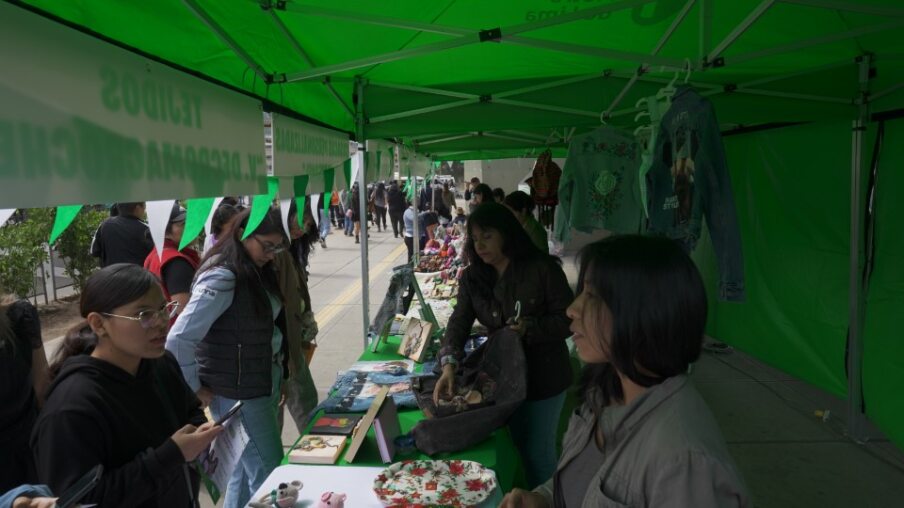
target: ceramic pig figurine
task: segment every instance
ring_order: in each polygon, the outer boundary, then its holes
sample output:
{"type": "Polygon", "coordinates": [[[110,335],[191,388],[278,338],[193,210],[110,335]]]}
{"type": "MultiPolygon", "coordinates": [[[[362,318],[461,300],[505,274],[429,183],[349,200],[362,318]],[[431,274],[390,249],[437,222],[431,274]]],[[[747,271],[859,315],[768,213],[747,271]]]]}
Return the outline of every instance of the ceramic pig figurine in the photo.
{"type": "Polygon", "coordinates": [[[346,494],[342,493],[336,493],[331,491],[322,493],[321,499],[316,508],[344,508],[344,503],[347,498],[346,494]]]}

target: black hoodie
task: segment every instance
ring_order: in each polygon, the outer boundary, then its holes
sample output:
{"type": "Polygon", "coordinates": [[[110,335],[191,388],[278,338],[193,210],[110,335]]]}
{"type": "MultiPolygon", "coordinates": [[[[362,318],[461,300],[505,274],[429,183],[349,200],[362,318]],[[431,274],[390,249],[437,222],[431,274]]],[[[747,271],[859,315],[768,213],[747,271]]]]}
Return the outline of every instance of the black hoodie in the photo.
{"type": "Polygon", "coordinates": [[[167,351],[161,359],[142,360],[135,376],[105,361],[84,355],[69,358],[52,384],[31,438],[40,481],[56,492],[63,492],[96,464],[103,464],[104,472],[99,484],[83,501],[105,507],[158,507],[177,508],[190,506],[197,494],[198,482],[195,473],[188,468],[180,450],[169,436],[186,424],[200,425],[206,421],[198,399],[185,382],[175,358],[167,351]]]}

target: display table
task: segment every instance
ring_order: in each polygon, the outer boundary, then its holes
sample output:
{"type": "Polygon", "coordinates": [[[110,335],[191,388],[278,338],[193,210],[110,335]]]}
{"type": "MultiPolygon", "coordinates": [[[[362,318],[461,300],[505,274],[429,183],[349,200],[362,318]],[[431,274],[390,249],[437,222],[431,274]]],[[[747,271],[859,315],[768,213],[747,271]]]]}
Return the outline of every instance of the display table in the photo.
{"type": "MultiPolygon", "coordinates": [[[[311,508],[316,507],[322,494],[329,491],[347,494],[345,506],[349,507],[378,508],[383,506],[373,491],[373,479],[383,471],[385,467],[360,467],[352,466],[340,468],[325,466],[291,464],[278,467],[268,477],[251,499],[255,501],[268,494],[281,483],[289,483],[297,479],[303,483],[296,505],[311,508]]],[[[488,508],[498,506],[501,502],[503,495],[497,488],[489,499],[480,504],[479,508],[488,508]]]]}
{"type": "MultiPolygon", "coordinates": [[[[520,476],[520,460],[507,428],[501,428],[492,434],[490,438],[466,450],[460,452],[437,454],[431,457],[418,452],[408,455],[397,454],[394,460],[399,461],[409,459],[468,460],[477,462],[494,471],[503,493],[511,490],[516,476],[520,476]]],[[[351,466],[376,466],[385,467],[380,458],[377,444],[373,429],[369,429],[365,441],[351,466]]],[[[399,346],[400,337],[390,336],[387,343],[381,344],[377,353],[373,353],[369,349],[360,356],[359,361],[387,361],[401,358],[396,352],[399,346]]],[[[408,433],[424,416],[420,410],[399,408],[399,416],[402,434],[408,433]]],[[[343,451],[342,458],[333,466],[306,466],[306,467],[335,469],[335,466],[350,466],[345,460],[343,451]]],[[[283,464],[288,464],[287,457],[283,457],[283,464]]],[[[367,489],[371,486],[372,481],[367,483],[367,489]]],[[[317,415],[311,421],[316,421],[317,415]]],[[[320,489],[317,495],[324,490],[320,489]]],[[[418,364],[417,369],[422,368],[418,364]]],[[[306,484],[306,480],[301,478],[306,484]]]]}

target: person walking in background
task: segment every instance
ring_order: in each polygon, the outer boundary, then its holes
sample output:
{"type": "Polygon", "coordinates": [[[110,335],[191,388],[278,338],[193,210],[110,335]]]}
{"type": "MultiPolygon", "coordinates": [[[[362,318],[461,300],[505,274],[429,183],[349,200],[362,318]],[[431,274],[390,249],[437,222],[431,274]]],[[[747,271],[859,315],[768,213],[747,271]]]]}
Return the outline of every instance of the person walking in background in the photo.
{"type": "Polygon", "coordinates": [[[280,212],[271,209],[252,233],[243,239],[250,215],[250,209],[237,215],[230,229],[204,259],[193,286],[191,300],[168,334],[166,346],[176,357],[185,379],[204,404],[208,404],[213,418],[221,418],[239,399],[244,402],[243,409],[234,418],[239,418],[247,433],[249,440],[229,481],[224,504],[225,508],[243,508],[284,456],[277,415],[287,347],[283,298],[272,260],[287,247],[280,212]]]}
{"type": "Polygon", "coordinates": [[[118,215],[106,219],[96,231],[91,244],[90,251],[92,256],[99,258],[99,263],[101,268],[118,263],[129,263],[141,266],[154,246],[147,224],[143,220],[146,213],[146,206],[144,202],[117,203],[118,215]]]}
{"type": "Polygon", "coordinates": [[[36,422],[39,408],[43,405],[49,380],[48,366],[41,334],[41,325],[36,308],[26,300],[10,301],[5,295],[0,294],[0,370],[0,401],[4,402],[0,408],[0,494],[15,487],[37,482],[38,478],[29,438],[36,422]]]}
{"type": "Polygon", "coordinates": [[[496,203],[503,204],[506,195],[503,189],[499,187],[493,189],[493,198],[496,203]]]}
{"type": "MultiPolygon", "coordinates": [[[[407,250],[409,263],[413,260],[414,246],[414,221],[418,219],[418,214],[413,204],[409,201],[409,205],[403,215],[404,226],[403,237],[407,250]]],[[[420,233],[423,234],[422,230],[420,233]]]]}
{"type": "Polygon", "coordinates": [[[472,199],[469,205],[471,208],[470,212],[473,213],[474,209],[481,204],[486,203],[491,203],[495,201],[492,189],[487,184],[479,183],[474,188],[472,192],[472,199]]]}
{"type": "Polygon", "coordinates": [[[464,199],[470,203],[473,199],[473,192],[477,186],[481,183],[479,178],[475,177],[472,177],[468,185],[465,190],[464,195],[464,199]]]}
{"type": "Polygon", "coordinates": [[[114,264],[92,274],[83,289],[80,302],[81,315],[85,320],[69,331],[50,368],[52,383],[31,439],[40,481],[56,492],[63,492],[99,463],[105,469],[99,481],[82,502],[101,506],[158,507],[164,508],[195,506],[200,479],[191,464],[223,429],[206,420],[199,399],[186,384],[175,358],[164,349],[167,330],[175,305],[166,301],[154,275],[135,264],[114,264]]]}
{"type": "Polygon", "coordinates": [[[331,225],[328,212],[325,212],[322,207],[318,207],[318,213],[320,218],[319,231],[319,241],[322,248],[326,248],[326,238],[330,233],[331,229],[331,225]]]}
{"type": "Polygon", "coordinates": [[[343,211],[344,219],[344,232],[345,236],[352,236],[354,228],[354,225],[352,219],[352,207],[351,200],[352,196],[350,191],[342,190],[341,193],[340,200],[343,211]]]}
{"type": "Polygon", "coordinates": [[[360,211],[360,201],[359,187],[357,182],[355,182],[351,193],[351,202],[349,205],[349,209],[351,213],[350,217],[354,226],[354,230],[355,242],[356,244],[360,243],[361,222],[360,211]]]}
{"type": "Polygon", "coordinates": [[[740,472],[732,459],[717,422],[706,403],[687,376],[688,367],[700,357],[707,315],[706,289],[694,263],[676,242],[666,238],[627,235],[611,237],[588,245],[581,251],[578,296],[567,310],[577,354],[585,365],[580,388],[581,407],[572,412],[556,472],[532,492],[516,489],[503,499],[502,508],[577,506],[605,506],[746,507],[752,504],[740,472]]]}
{"type": "Polygon", "coordinates": [[[369,198],[374,203],[375,215],[374,219],[378,231],[384,230],[387,229],[386,221],[387,203],[387,194],[385,185],[383,182],[379,182],[369,198]]]}
{"type": "Polygon", "coordinates": [[[403,216],[406,207],[405,204],[406,199],[401,189],[400,189],[397,181],[393,180],[390,185],[387,191],[387,201],[389,216],[395,238],[398,238],[401,233],[404,237],[404,229],[403,216]]]}
{"type": "Polygon", "coordinates": [[[334,187],[331,194],[330,203],[330,219],[333,226],[339,228],[344,228],[344,213],[340,204],[340,192],[334,187]]]}
{"type": "Polygon", "coordinates": [[[443,203],[448,210],[454,210],[458,207],[456,205],[455,192],[451,191],[448,182],[444,182],[443,185],[442,195],[442,199],[443,203]]]}
{"type": "Polygon", "coordinates": [[[504,201],[505,206],[511,210],[535,245],[542,251],[548,252],[548,234],[545,228],[534,218],[533,213],[535,204],[532,198],[526,193],[522,191],[516,191],[507,195],[504,201]]]}
{"type": "Polygon", "coordinates": [[[556,467],[556,432],[567,389],[573,381],[566,340],[571,334],[566,309],[573,299],[573,294],[558,259],[536,248],[511,212],[502,205],[489,202],[480,205],[468,219],[465,252],[471,262],[460,278],[458,300],[446,329],[439,356],[443,372],[435,387],[434,400],[441,398],[450,399],[454,388],[456,367],[464,358],[464,347],[475,319],[486,327],[489,335],[507,326],[521,336],[526,360],[527,398],[511,417],[508,425],[523,462],[528,484],[532,487],[550,478],[556,467]],[[521,302],[520,309],[516,308],[516,302],[521,302]]]}
{"type": "Polygon", "coordinates": [[[164,246],[161,257],[155,247],[145,260],[144,267],[160,279],[165,300],[177,303],[176,314],[181,313],[189,301],[191,285],[196,271],[200,264],[200,256],[197,251],[190,247],[179,250],[179,246],[185,229],[186,211],[176,203],[173,208],[170,219],[166,228],[164,246]]]}

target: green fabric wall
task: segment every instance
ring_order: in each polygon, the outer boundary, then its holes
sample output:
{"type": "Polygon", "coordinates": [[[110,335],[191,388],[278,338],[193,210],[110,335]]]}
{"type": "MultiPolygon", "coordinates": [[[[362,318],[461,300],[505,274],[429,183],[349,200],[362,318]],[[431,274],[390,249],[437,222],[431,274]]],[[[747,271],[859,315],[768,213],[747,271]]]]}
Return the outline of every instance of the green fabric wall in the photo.
{"type": "MultiPolygon", "coordinates": [[[[876,245],[875,264],[866,301],[863,369],[864,399],[868,417],[882,429],[899,447],[904,448],[904,357],[904,334],[900,318],[904,309],[904,236],[901,225],[904,214],[904,203],[900,197],[904,189],[904,153],[901,149],[904,138],[904,119],[886,123],[886,133],[881,157],[877,189],[876,245]]],[[[871,143],[865,151],[871,155],[871,143]]]]}
{"type": "Polygon", "coordinates": [[[710,315],[707,330],[709,335],[727,342],[778,368],[843,397],[846,393],[844,354],[848,318],[849,188],[851,135],[849,121],[823,124],[813,124],[728,137],[725,143],[744,248],[747,301],[742,304],[716,301],[716,265],[708,234],[704,234],[695,256],[707,283],[710,296],[710,315]]]}

